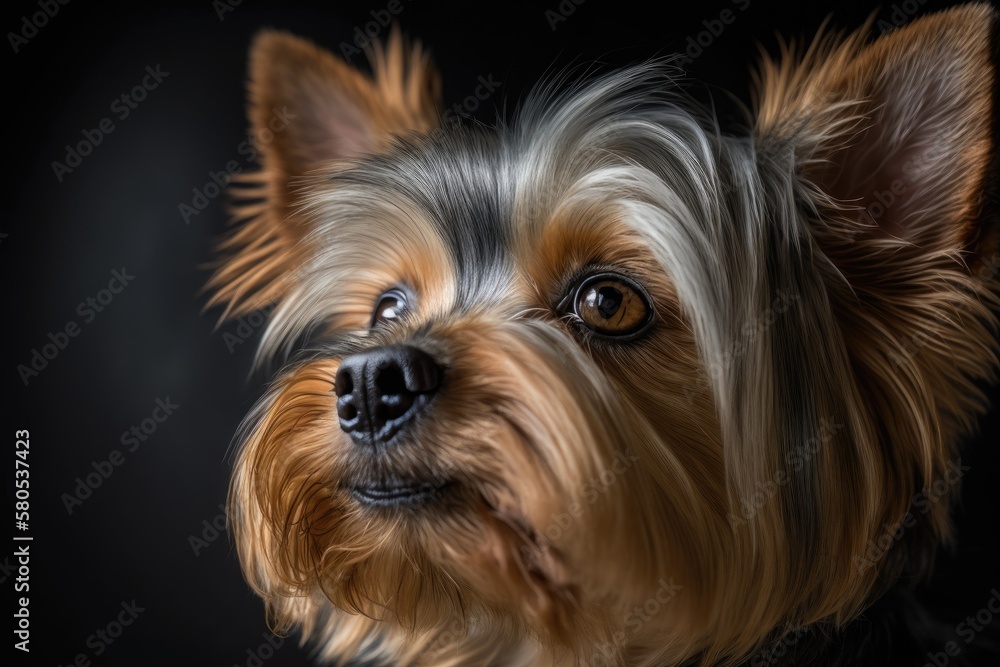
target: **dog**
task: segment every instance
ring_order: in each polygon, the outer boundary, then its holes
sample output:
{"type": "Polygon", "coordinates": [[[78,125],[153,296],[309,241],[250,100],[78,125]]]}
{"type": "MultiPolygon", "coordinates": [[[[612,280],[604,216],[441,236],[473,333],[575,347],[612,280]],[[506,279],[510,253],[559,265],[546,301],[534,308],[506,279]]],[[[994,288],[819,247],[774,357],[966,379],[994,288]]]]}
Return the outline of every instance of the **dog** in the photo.
{"type": "Polygon", "coordinates": [[[230,524],[245,576],[265,603],[276,631],[299,631],[325,662],[391,665],[911,665],[936,647],[911,591],[953,536],[949,515],[965,470],[960,447],[988,406],[983,389],[996,378],[998,277],[995,10],[975,3],[922,17],[872,40],[871,24],[850,35],[822,32],[806,49],[785,48],[756,69],[753,120],[743,136],[722,133],[711,115],[684,100],[669,58],[575,81],[564,75],[538,87],[511,121],[492,128],[442,125],[441,82],[424,48],[395,34],[371,52],[371,75],[291,33],[264,31],[251,44],[248,117],[260,147],[261,170],[232,185],[235,227],[223,242],[208,288],[224,319],[269,310],[257,360],[280,368],[240,432],[230,490],[230,524]]]}

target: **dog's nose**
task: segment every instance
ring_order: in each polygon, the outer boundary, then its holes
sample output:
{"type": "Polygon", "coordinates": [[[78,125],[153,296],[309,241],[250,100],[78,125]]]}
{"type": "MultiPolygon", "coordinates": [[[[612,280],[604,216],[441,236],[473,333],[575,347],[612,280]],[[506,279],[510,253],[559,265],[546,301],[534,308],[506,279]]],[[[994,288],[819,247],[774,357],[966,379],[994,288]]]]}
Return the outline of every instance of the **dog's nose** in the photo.
{"type": "Polygon", "coordinates": [[[358,444],[386,443],[410,423],[424,408],[439,388],[444,370],[430,355],[414,347],[393,344],[346,357],[341,364],[335,378],[335,392],[337,396],[337,411],[341,428],[358,444]]]}

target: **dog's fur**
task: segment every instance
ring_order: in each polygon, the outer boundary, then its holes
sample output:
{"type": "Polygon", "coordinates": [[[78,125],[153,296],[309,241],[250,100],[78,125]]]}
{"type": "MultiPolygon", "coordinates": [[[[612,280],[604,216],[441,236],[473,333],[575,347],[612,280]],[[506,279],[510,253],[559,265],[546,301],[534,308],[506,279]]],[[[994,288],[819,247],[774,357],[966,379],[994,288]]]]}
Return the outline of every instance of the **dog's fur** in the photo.
{"type": "MultiPolygon", "coordinates": [[[[328,660],[362,657],[393,665],[764,664],[884,660],[879,635],[850,624],[863,612],[902,598],[950,537],[949,511],[961,474],[959,445],[986,407],[982,388],[997,372],[996,308],[1000,259],[996,226],[995,12],[986,5],[969,5],[921,18],[868,44],[868,27],[848,37],[821,36],[803,53],[791,48],[758,69],[754,123],[749,136],[725,136],[679,97],[667,64],[646,64],[574,85],[560,79],[535,91],[512,123],[493,130],[440,127],[439,82],[424,53],[395,36],[374,55],[371,78],[296,36],[265,31],[250,50],[250,120],[262,144],[262,170],[238,187],[237,221],[209,287],[229,318],[274,305],[259,354],[285,366],[247,422],[231,483],[231,522],[244,570],[281,629],[300,628],[328,660]],[[446,368],[439,396],[400,442],[372,457],[338,427],[334,378],[341,360],[353,353],[400,342],[424,350],[446,368]],[[623,274],[647,290],[657,319],[645,334],[629,342],[598,338],[557,305],[578,278],[597,269],[623,274]],[[454,486],[427,506],[371,507],[348,492],[356,481],[401,475],[454,486]],[[390,326],[368,326],[381,293],[401,285],[416,299],[410,313],[390,326]],[[930,509],[914,524],[894,530],[921,496],[930,509]],[[282,108],[293,119],[285,130],[260,134],[282,108]]],[[[914,619],[888,615],[886,623],[910,627],[914,619]]]]}

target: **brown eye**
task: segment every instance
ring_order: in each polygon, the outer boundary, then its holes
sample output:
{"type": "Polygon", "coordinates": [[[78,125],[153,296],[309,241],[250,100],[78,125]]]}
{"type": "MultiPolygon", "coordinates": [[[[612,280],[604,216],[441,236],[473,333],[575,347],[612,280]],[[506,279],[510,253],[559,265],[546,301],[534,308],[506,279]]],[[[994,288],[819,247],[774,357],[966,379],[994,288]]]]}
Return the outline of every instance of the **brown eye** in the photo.
{"type": "Polygon", "coordinates": [[[638,284],[622,275],[611,273],[603,273],[585,278],[576,288],[572,304],[572,312],[581,323],[599,335],[619,339],[629,339],[644,331],[653,320],[653,310],[648,297],[645,292],[638,284]]]}
{"type": "Polygon", "coordinates": [[[372,321],[370,326],[373,327],[379,324],[398,321],[407,309],[407,298],[404,292],[398,289],[392,289],[380,296],[373,313],[372,321]]]}

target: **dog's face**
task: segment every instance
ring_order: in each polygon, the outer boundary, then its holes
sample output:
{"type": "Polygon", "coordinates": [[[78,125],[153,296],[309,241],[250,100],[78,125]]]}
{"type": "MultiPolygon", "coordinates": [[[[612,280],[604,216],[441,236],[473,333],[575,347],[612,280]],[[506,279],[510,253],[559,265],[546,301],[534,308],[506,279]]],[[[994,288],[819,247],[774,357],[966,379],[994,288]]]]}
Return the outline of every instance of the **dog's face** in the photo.
{"type": "Polygon", "coordinates": [[[553,86],[534,95],[511,127],[477,131],[439,126],[438,83],[423,54],[394,37],[375,57],[372,79],[295,36],[265,32],[252,47],[250,116],[263,158],[263,171],[236,193],[246,199],[211,287],[230,316],[275,304],[261,353],[288,362],[248,422],[232,483],[232,517],[244,571],[284,626],[298,625],[321,642],[326,657],[381,656],[399,664],[571,663],[595,658],[635,664],[677,663],[695,656],[735,661],[792,626],[849,620],[905,570],[917,571],[946,533],[950,487],[924,524],[890,549],[871,549],[903,517],[914,494],[953,471],[956,444],[983,405],[975,382],[993,374],[997,255],[985,194],[992,140],[991,10],[978,5],[925,18],[866,47],[862,36],[820,43],[806,58],[764,63],[753,135],[725,137],[678,104],[663,68],[645,65],[556,93],[553,86]]]}

